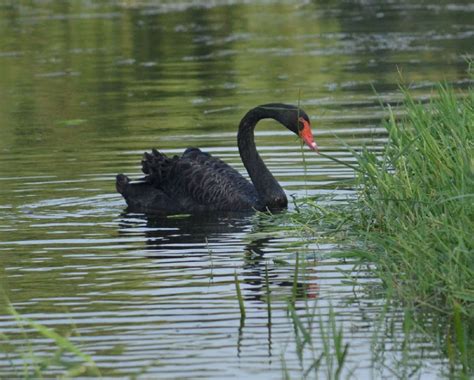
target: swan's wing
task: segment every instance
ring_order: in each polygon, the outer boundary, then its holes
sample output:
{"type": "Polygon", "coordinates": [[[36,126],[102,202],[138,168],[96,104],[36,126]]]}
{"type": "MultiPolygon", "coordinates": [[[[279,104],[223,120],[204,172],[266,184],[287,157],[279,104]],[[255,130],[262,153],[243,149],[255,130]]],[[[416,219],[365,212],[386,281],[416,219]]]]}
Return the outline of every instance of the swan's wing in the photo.
{"type": "Polygon", "coordinates": [[[190,208],[196,205],[206,206],[205,209],[235,210],[255,207],[257,203],[257,194],[252,184],[248,181],[237,171],[221,160],[195,148],[190,148],[180,157],[169,158],[154,149],[151,154],[146,153],[142,162],[144,172],[147,176],[147,181],[166,192],[171,197],[178,200],[185,208],[190,208]]]}

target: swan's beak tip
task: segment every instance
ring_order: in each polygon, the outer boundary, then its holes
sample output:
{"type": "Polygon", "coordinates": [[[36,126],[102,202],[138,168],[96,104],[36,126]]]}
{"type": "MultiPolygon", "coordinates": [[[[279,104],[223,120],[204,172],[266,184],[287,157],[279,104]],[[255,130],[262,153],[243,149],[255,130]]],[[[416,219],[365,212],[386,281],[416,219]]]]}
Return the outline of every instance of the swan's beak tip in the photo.
{"type": "Polygon", "coordinates": [[[319,154],[319,148],[315,142],[313,141],[308,143],[307,142],[308,147],[313,151],[314,151],[319,154]]]}

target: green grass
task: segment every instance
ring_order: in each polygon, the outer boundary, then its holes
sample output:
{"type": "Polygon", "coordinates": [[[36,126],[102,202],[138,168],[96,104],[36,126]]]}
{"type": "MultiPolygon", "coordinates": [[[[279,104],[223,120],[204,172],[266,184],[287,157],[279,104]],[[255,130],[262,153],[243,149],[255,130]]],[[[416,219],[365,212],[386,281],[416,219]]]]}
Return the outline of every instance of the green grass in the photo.
{"type": "Polygon", "coordinates": [[[240,313],[241,317],[241,321],[244,321],[246,317],[245,303],[242,294],[240,286],[240,282],[237,275],[237,273],[235,270],[234,275],[234,280],[236,291],[236,295],[238,300],[240,313]]]}
{"type": "MultiPolygon", "coordinates": [[[[344,247],[343,252],[335,255],[343,258],[358,259],[361,265],[369,265],[382,282],[382,295],[389,305],[394,302],[405,310],[404,337],[400,347],[403,354],[410,355],[409,343],[412,336],[420,333],[431,338],[432,344],[448,358],[446,373],[451,377],[468,379],[474,372],[474,103],[474,90],[456,91],[447,85],[439,85],[433,92],[430,102],[418,102],[405,89],[405,102],[400,108],[404,116],[396,119],[391,109],[387,107],[388,118],[383,124],[387,132],[387,140],[381,152],[368,149],[353,153],[358,165],[346,165],[354,168],[357,199],[348,203],[323,205],[318,199],[297,201],[294,212],[270,218],[270,222],[277,222],[280,229],[296,228],[301,236],[312,241],[324,242],[333,240],[344,247]]],[[[333,331],[327,338],[337,339],[337,331],[333,331]]],[[[401,363],[401,373],[410,369],[401,363]]],[[[323,155],[341,164],[339,160],[323,155]]],[[[382,338],[374,337],[376,342],[382,338]]]]}
{"type": "Polygon", "coordinates": [[[377,264],[380,273],[387,286],[393,289],[401,298],[410,303],[448,314],[452,314],[455,307],[459,306],[463,316],[474,320],[474,159],[474,92],[459,95],[447,86],[439,86],[436,95],[428,105],[417,103],[407,92],[405,106],[408,115],[398,122],[390,111],[390,120],[384,124],[388,133],[388,141],[381,156],[368,150],[356,155],[360,169],[357,176],[360,191],[358,209],[362,228],[369,232],[370,239],[379,249],[369,251],[368,259],[377,264]]]}
{"type": "MultiPolygon", "coordinates": [[[[302,295],[304,307],[296,307],[297,292],[295,284],[300,281],[305,283],[306,272],[305,263],[297,253],[294,270],[294,280],[291,297],[287,300],[287,308],[289,319],[293,327],[296,352],[299,361],[301,378],[323,378],[333,380],[339,380],[343,375],[343,371],[347,372],[344,377],[351,378],[352,370],[347,369],[346,361],[350,345],[345,342],[342,325],[338,320],[339,317],[331,305],[328,310],[321,309],[317,300],[310,303],[305,291],[302,295]]],[[[282,363],[283,378],[291,379],[283,354],[282,363]]]]}
{"type": "MultiPolygon", "coordinates": [[[[91,356],[84,352],[70,340],[68,336],[61,335],[52,329],[28,318],[20,315],[9,301],[5,298],[5,303],[7,306],[7,312],[14,317],[22,333],[25,344],[20,350],[19,355],[24,363],[22,371],[17,373],[15,377],[26,379],[36,379],[51,376],[48,372],[52,367],[57,372],[59,367],[61,373],[60,378],[73,378],[79,376],[90,376],[101,377],[101,374],[96,364],[91,356]],[[44,353],[38,354],[34,352],[30,344],[30,340],[25,329],[33,330],[41,336],[53,342],[56,349],[55,352],[49,355],[44,353]]],[[[0,334],[2,341],[0,347],[0,351],[13,353],[14,349],[10,347],[9,337],[4,334],[0,334]]]]}
{"type": "Polygon", "coordinates": [[[461,363],[463,375],[467,375],[468,367],[473,368],[472,356],[467,355],[467,351],[473,352],[472,343],[468,344],[465,337],[474,335],[474,121],[474,91],[459,93],[445,85],[440,85],[429,104],[417,103],[406,90],[405,106],[406,116],[396,121],[389,107],[390,118],[385,124],[388,134],[388,140],[382,155],[366,150],[355,154],[358,161],[357,181],[360,191],[355,211],[361,230],[366,231],[368,240],[376,247],[359,253],[365,260],[376,264],[377,272],[388,290],[408,307],[437,313],[449,319],[445,333],[447,351],[452,343],[457,349],[456,359],[461,363]]]}

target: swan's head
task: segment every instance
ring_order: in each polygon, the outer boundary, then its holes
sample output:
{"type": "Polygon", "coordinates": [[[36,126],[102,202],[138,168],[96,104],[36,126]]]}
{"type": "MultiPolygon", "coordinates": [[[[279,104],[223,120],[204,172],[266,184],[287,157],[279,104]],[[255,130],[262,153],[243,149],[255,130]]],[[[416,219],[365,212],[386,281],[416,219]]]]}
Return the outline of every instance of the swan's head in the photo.
{"type": "Polygon", "coordinates": [[[313,134],[311,128],[311,123],[309,118],[305,111],[298,107],[292,105],[273,103],[275,104],[268,104],[258,107],[266,112],[267,116],[277,120],[287,128],[300,137],[311,150],[318,152],[318,147],[314,140],[313,134]]]}
{"type": "MultiPolygon", "coordinates": [[[[300,108],[293,105],[278,103],[271,103],[267,104],[261,105],[249,110],[241,121],[239,128],[239,136],[247,131],[251,130],[252,132],[259,120],[271,118],[279,122],[291,131],[300,137],[311,150],[318,152],[318,147],[314,140],[311,128],[311,123],[308,116],[305,111],[300,108]]],[[[239,145],[240,143],[240,136],[239,138],[239,145]]]]}

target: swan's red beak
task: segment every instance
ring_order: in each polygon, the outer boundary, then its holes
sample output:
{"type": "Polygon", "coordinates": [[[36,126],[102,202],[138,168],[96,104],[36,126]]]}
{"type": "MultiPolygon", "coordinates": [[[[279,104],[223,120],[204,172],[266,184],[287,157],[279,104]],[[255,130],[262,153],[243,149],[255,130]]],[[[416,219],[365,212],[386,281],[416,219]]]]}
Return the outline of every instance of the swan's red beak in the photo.
{"type": "Polygon", "coordinates": [[[317,145],[314,140],[310,124],[308,121],[301,117],[299,120],[303,125],[303,128],[300,130],[299,135],[310,149],[314,151],[319,152],[319,149],[317,145]]]}

